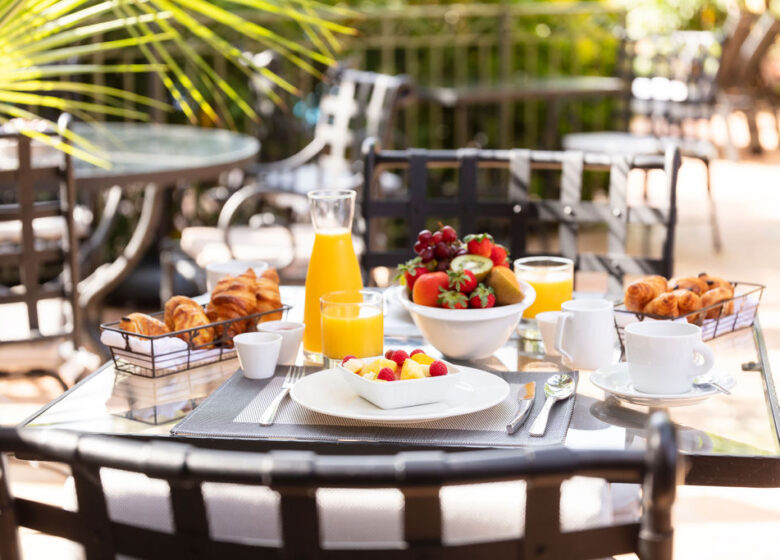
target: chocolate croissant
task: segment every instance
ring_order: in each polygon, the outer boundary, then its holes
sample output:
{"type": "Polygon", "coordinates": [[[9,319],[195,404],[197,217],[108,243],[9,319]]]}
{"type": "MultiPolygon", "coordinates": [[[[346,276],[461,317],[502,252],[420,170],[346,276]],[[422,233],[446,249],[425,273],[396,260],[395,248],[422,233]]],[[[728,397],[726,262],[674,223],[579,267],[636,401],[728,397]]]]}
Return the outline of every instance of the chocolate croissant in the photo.
{"type": "Polygon", "coordinates": [[[669,292],[661,294],[646,304],[643,310],[644,313],[669,317],[677,317],[679,313],[677,297],[674,293],[669,292]]]}
{"type": "MultiPolygon", "coordinates": [[[[250,269],[236,277],[226,276],[219,281],[212,292],[211,301],[211,308],[219,321],[234,319],[255,313],[256,305],[255,287],[257,280],[255,273],[250,269]]],[[[243,320],[230,323],[227,328],[227,345],[232,347],[232,336],[248,331],[252,326],[252,320],[243,320]]]]}
{"type": "MultiPolygon", "coordinates": [[[[192,299],[182,296],[175,296],[166,302],[165,309],[165,322],[170,331],[177,331],[199,327],[204,327],[211,322],[201,306],[192,299]]],[[[203,347],[214,340],[214,330],[210,328],[201,328],[193,332],[176,335],[180,338],[190,343],[196,348],[203,347]]]]}
{"type": "Polygon", "coordinates": [[[627,286],[624,296],[624,302],[627,309],[631,311],[642,312],[646,305],[661,294],[668,291],[667,280],[660,276],[649,276],[633,282],[627,286]]]}
{"type": "MultiPolygon", "coordinates": [[[[677,304],[679,315],[685,315],[702,307],[701,299],[697,293],[691,290],[683,289],[678,289],[671,292],[677,299],[677,304]]],[[[696,313],[687,317],[688,322],[695,323],[699,318],[700,314],[696,313]]]]}
{"type": "MultiPolygon", "coordinates": [[[[733,290],[725,287],[719,287],[711,290],[704,293],[701,299],[702,307],[707,307],[732,298],[733,296],[733,290]]],[[[732,314],[735,306],[732,300],[720,306],[717,306],[707,311],[705,317],[708,318],[716,318],[732,314]]]]}
{"type": "MultiPolygon", "coordinates": [[[[255,284],[256,312],[262,312],[280,308],[281,304],[280,290],[278,284],[268,277],[260,277],[255,284]]],[[[259,317],[258,322],[264,322],[282,319],[282,311],[275,313],[270,313],[259,317]]]]}
{"type": "Polygon", "coordinates": [[[694,292],[699,296],[708,290],[709,288],[705,280],[699,277],[694,276],[692,277],[686,277],[676,278],[669,281],[669,285],[672,290],[685,289],[694,292]]]}
{"type": "Polygon", "coordinates": [[[156,336],[166,334],[170,331],[164,323],[153,317],[142,313],[134,312],[122,317],[119,323],[119,328],[127,332],[136,333],[151,336],[156,336]]]}
{"type": "Polygon", "coordinates": [[[715,288],[723,288],[727,289],[731,291],[733,297],[734,286],[729,282],[721,278],[709,275],[705,273],[700,273],[698,276],[700,280],[706,283],[707,287],[708,288],[701,293],[711,290],[715,288]]]}

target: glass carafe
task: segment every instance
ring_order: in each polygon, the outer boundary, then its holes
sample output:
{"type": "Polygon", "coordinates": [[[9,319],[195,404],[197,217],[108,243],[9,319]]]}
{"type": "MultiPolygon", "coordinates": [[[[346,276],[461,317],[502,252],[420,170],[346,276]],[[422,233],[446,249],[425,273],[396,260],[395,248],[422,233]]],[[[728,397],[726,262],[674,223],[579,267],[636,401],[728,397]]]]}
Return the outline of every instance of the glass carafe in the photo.
{"type": "Polygon", "coordinates": [[[318,362],[322,361],[322,341],[320,307],[320,297],[328,292],[363,289],[362,279],[351,236],[351,227],[354,214],[356,194],[354,190],[318,190],[308,193],[311,217],[315,232],[315,240],[306,276],[303,347],[306,360],[318,362]]]}

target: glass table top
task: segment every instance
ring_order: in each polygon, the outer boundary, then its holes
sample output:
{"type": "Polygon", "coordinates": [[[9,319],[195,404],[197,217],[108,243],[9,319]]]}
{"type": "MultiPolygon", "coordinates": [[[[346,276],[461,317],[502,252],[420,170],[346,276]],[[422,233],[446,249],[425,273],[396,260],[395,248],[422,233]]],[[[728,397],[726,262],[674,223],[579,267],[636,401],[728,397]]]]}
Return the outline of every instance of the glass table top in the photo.
{"type": "MultiPolygon", "coordinates": [[[[158,379],[147,379],[116,372],[110,363],[29,419],[26,425],[37,428],[53,427],[101,433],[146,436],[167,436],[172,427],[238,369],[238,360],[233,359],[158,379]]],[[[777,401],[765,352],[761,350],[762,339],[760,325],[745,329],[707,342],[715,354],[717,370],[731,375],[737,380],[731,395],[717,394],[697,404],[667,409],[677,426],[680,449],[692,455],[743,457],[780,457],[780,441],[776,425],[777,401]],[[757,365],[752,369],[743,369],[744,363],[757,365]]],[[[564,445],[573,448],[619,449],[644,447],[644,428],[650,408],[623,403],[609,396],[590,382],[590,372],[581,370],[573,417],[564,445]]],[[[473,364],[477,368],[505,371],[549,371],[561,368],[558,359],[540,353],[539,343],[512,338],[492,358],[473,364]]],[[[385,321],[387,346],[411,349],[421,347],[435,355],[437,351],[425,344],[408,316],[396,304],[389,302],[385,321]]],[[[282,300],[293,306],[288,315],[289,320],[301,320],[303,287],[282,287],[282,300]]]]}
{"type": "MultiPolygon", "coordinates": [[[[259,150],[259,141],[251,136],[221,129],[202,128],[197,126],[138,123],[98,123],[93,126],[83,123],[73,123],[73,131],[99,148],[111,165],[111,169],[104,169],[74,158],[74,172],[77,179],[190,169],[223,165],[254,158],[259,150]]],[[[34,166],[41,167],[55,165],[59,162],[62,154],[47,146],[34,142],[32,146],[34,166]]],[[[3,139],[0,143],[0,169],[16,169],[16,147],[14,142],[3,139]]]]}

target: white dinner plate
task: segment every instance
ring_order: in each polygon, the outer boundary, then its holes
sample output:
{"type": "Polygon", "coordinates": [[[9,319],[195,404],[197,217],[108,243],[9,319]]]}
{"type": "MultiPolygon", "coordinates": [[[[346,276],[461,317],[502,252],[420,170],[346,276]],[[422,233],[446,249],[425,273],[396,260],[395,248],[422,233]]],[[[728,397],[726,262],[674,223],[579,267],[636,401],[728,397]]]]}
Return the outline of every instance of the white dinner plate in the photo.
{"type": "Polygon", "coordinates": [[[444,400],[438,402],[410,407],[383,410],[359,396],[355,392],[344,380],[341,373],[336,368],[320,371],[305,377],[295,384],[290,393],[291,398],[300,405],[312,411],[328,415],[371,423],[396,424],[409,424],[441,419],[477,412],[493,407],[502,402],[508,397],[510,390],[508,383],[498,376],[482,371],[470,368],[464,368],[457,374],[459,381],[444,400]]]}
{"type": "MultiPolygon", "coordinates": [[[[620,399],[636,405],[659,407],[685,406],[698,403],[718,393],[717,389],[712,386],[695,386],[690,390],[684,393],[666,394],[661,395],[642,392],[634,388],[629,377],[627,362],[617,364],[596,370],[590,375],[590,381],[596,386],[620,399]]],[[[712,375],[714,380],[728,390],[737,383],[732,376],[722,372],[712,371],[712,375]]]]}

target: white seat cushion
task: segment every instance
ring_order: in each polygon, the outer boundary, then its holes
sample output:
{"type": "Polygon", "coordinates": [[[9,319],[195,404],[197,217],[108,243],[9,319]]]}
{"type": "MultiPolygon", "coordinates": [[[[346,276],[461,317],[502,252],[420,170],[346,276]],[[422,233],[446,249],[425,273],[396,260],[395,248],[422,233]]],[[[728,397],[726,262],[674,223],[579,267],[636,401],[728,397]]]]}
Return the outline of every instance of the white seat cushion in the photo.
{"type": "MultiPolygon", "coordinates": [[[[56,241],[64,238],[66,227],[64,216],[47,216],[33,219],[33,231],[36,238],[45,241],[56,241]]],[[[20,220],[0,221],[0,243],[21,243],[21,238],[22,225],[20,220]]],[[[86,208],[78,206],[74,210],[74,219],[77,235],[81,238],[88,236],[93,214],[86,208]]]]}
{"type": "MultiPolygon", "coordinates": [[[[403,497],[399,489],[318,489],[317,499],[323,545],[338,548],[359,547],[370,543],[384,549],[400,546],[403,540],[403,497]]],[[[440,493],[444,542],[450,544],[491,541],[522,536],[524,532],[525,482],[519,481],[443,487],[440,493]]],[[[202,486],[212,538],[221,540],[279,546],[281,537],[280,496],[269,488],[229,484],[207,483],[202,486]]],[[[163,481],[150,479],[143,475],[102,468],[101,475],[108,505],[109,516],[116,521],[173,533],[169,486],[163,481]]],[[[563,483],[561,498],[561,527],[565,532],[606,525],[614,520],[612,498],[608,484],[599,479],[577,477],[563,483]]],[[[77,508],[72,478],[65,485],[65,507],[72,510],[77,508]]],[[[635,485],[621,485],[628,488],[633,503],[632,518],[639,513],[639,488],[635,485]]]]}

